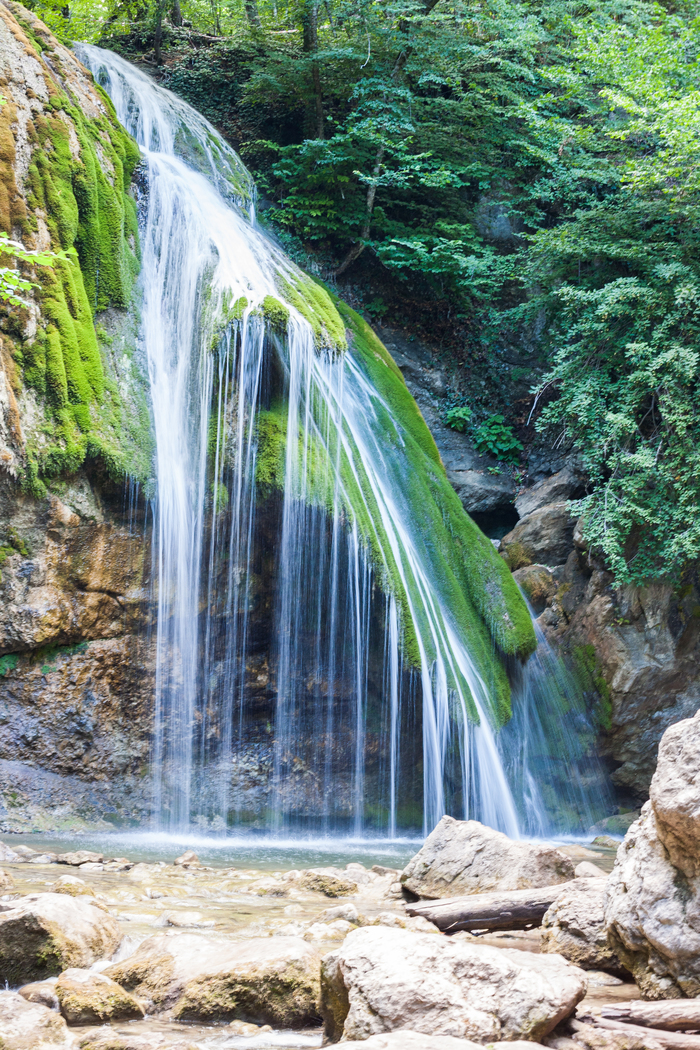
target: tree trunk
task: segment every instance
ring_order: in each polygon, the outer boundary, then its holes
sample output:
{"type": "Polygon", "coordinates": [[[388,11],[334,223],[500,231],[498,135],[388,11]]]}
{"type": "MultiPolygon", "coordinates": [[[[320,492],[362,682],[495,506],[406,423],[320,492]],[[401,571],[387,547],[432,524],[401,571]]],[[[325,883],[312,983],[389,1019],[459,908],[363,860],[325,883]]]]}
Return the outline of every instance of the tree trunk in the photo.
{"type": "Polygon", "coordinates": [[[261,22],[257,0],[246,0],[244,5],[245,9],[246,17],[250,27],[254,29],[261,29],[261,22]]]}
{"type": "Polygon", "coordinates": [[[154,38],[155,61],[158,66],[162,65],[162,53],[161,49],[162,43],[163,0],[159,0],[156,11],[156,22],[154,38]]]}
{"type": "Polygon", "coordinates": [[[443,932],[452,933],[462,930],[474,930],[521,929],[539,926],[546,911],[561,894],[576,885],[573,881],[543,888],[485,893],[406,905],[406,911],[408,915],[425,917],[443,932]]]}
{"type": "MultiPolygon", "coordinates": [[[[312,103],[309,116],[309,126],[312,132],[311,137],[324,139],[324,122],[323,101],[320,72],[320,67],[317,59],[313,58],[311,62],[312,94],[312,103]]],[[[303,49],[305,54],[313,56],[318,53],[318,18],[319,0],[305,0],[303,11],[303,49]]]]}
{"type": "Polygon", "coordinates": [[[659,1045],[670,1050],[700,1050],[700,1035],[675,1032],[663,1031],[657,1028],[649,1028],[607,1019],[601,1017],[594,1020],[595,1027],[630,1036],[641,1037],[649,1040],[650,1045],[659,1045]]]}
{"type": "Polygon", "coordinates": [[[661,1001],[635,1001],[602,1007],[603,1018],[670,1031],[681,1031],[700,1030],[700,1000],[692,999],[676,999],[661,1001]]]}
{"type": "Polygon", "coordinates": [[[172,25],[178,27],[182,26],[183,19],[181,9],[180,0],[173,0],[171,8],[171,12],[170,16],[172,25]]]}

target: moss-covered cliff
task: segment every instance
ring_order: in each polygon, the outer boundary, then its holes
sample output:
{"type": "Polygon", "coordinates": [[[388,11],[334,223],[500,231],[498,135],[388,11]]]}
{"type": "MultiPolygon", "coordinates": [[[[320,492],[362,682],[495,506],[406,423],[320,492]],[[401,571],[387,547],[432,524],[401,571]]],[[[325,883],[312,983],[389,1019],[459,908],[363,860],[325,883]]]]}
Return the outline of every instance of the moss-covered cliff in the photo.
{"type": "Polygon", "coordinates": [[[35,285],[25,309],[6,311],[0,323],[2,347],[0,435],[3,466],[35,496],[43,497],[54,479],[75,473],[86,461],[95,461],[114,481],[128,475],[145,480],[151,473],[152,444],[145,373],[136,353],[134,282],[139,266],[137,218],[131,183],[139,158],[138,147],[117,122],[111,103],[70,51],[58,43],[30,12],[11,2],[0,6],[0,89],[6,101],[0,108],[0,228],[29,248],[60,253],[53,267],[21,265],[35,285]]]}

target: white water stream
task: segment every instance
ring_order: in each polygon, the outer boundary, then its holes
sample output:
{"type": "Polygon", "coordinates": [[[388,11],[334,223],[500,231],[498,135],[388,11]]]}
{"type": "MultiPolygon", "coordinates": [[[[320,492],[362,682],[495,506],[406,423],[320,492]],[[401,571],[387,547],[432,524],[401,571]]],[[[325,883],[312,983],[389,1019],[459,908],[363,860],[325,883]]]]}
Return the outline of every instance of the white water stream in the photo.
{"type": "MultiPolygon", "coordinates": [[[[251,826],[283,836],[301,829],[323,834],[372,832],[396,837],[402,829],[430,830],[449,806],[456,816],[474,817],[511,835],[552,830],[552,817],[543,800],[540,780],[551,772],[525,717],[503,742],[490,726],[488,689],[434,583],[431,565],[416,529],[406,488],[400,429],[388,445],[385,420],[388,412],[353,353],[318,353],[310,324],[292,307],[286,339],[271,336],[255,308],[269,295],[280,299],[279,274],[295,275],[293,264],[255,225],[253,182],[236,155],[200,115],[122,59],[90,45],[78,52],[113,99],[119,119],[138,141],[145,159],[147,188],[142,210],[142,338],[148,361],[157,451],[154,560],[158,599],[154,761],[154,818],[164,828],[251,826]],[[366,478],[417,629],[422,671],[409,673],[402,664],[400,615],[395,600],[381,593],[357,523],[350,518],[339,457],[366,478]],[[264,405],[273,372],[281,374],[287,403],[284,493],[276,536],[265,536],[256,482],[259,436],[256,413],[264,405]],[[251,661],[259,649],[259,579],[274,560],[269,681],[251,691],[251,661]],[[313,456],[317,447],[327,451],[332,507],[313,501],[313,456]],[[241,318],[222,326],[228,306],[242,297],[248,301],[241,318]],[[215,512],[226,492],[227,513],[215,512]],[[263,691],[272,713],[264,715],[263,691]],[[468,715],[476,707],[479,725],[468,715]]],[[[540,728],[558,712],[544,708],[531,721],[540,728]]],[[[525,691],[529,708],[539,702],[531,683],[525,691]]]]}

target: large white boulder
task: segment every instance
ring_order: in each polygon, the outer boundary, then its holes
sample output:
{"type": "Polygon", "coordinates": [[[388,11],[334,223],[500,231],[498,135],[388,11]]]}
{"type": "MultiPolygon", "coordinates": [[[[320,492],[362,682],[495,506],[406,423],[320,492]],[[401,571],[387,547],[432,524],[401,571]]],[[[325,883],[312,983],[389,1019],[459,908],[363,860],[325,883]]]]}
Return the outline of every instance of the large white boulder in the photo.
{"type": "Polygon", "coordinates": [[[593,877],[588,879],[578,878],[571,889],[564,890],[543,916],[541,931],[541,951],[545,953],[556,953],[585,970],[603,971],[622,977],[630,975],[608,943],[605,922],[606,878],[593,877]]]}
{"type": "Polygon", "coordinates": [[[341,947],[323,958],[321,982],[321,1011],[328,1041],[364,1040],[390,1031],[407,1030],[434,1037],[441,1036],[473,1040],[479,1043],[497,1040],[538,1039],[550,1032],[560,1020],[568,1016],[586,992],[585,973],[557,955],[542,955],[384,927],[365,927],[350,933],[341,947]]]}
{"type": "Polygon", "coordinates": [[[94,962],[112,956],[122,939],[122,932],[117,922],[92,899],[84,897],[71,897],[64,894],[43,893],[29,895],[0,906],[0,981],[16,986],[39,980],[58,973],[70,966],[90,967],[94,962]]]}
{"type": "Polygon", "coordinates": [[[427,899],[458,896],[500,890],[512,890],[553,885],[574,879],[574,865],[570,858],[555,848],[543,845],[511,840],[504,834],[473,820],[461,821],[445,815],[428,837],[420,851],[409,862],[400,877],[402,886],[419,897],[427,899]]]}
{"type": "Polygon", "coordinates": [[[643,808],[641,816],[630,828],[618,852],[614,869],[609,879],[605,914],[609,941],[625,965],[633,974],[645,998],[700,997],[700,715],[699,711],[694,717],[667,728],[660,743],[657,768],[651,783],[650,800],[643,808]]]}
{"type": "Polygon", "coordinates": [[[38,1003],[28,1001],[17,993],[6,991],[0,993],[0,1047],[4,1050],[72,1050],[78,1044],[69,1031],[63,1018],[56,1012],[38,1003]]]}
{"type": "Polygon", "coordinates": [[[104,970],[104,974],[148,1003],[151,1010],[161,1011],[169,1010],[175,1019],[204,1020],[239,1019],[259,1024],[289,1027],[305,1025],[318,1016],[320,958],[314,949],[299,937],[252,938],[245,941],[232,941],[196,934],[166,934],[144,940],[134,954],[104,970]]]}

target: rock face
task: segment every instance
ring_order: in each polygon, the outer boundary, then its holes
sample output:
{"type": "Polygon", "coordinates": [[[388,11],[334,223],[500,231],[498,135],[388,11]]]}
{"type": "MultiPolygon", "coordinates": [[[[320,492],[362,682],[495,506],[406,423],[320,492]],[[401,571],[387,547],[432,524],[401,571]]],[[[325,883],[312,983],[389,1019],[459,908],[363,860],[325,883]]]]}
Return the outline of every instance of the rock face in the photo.
{"type": "Polygon", "coordinates": [[[608,884],[608,898],[605,912],[609,939],[620,958],[633,974],[645,998],[653,999],[700,996],[700,775],[700,715],[700,711],[693,717],[669,728],[662,737],[657,768],[651,783],[650,800],[643,808],[641,818],[632,825],[619,849],[614,869],[608,884]]]}
{"type": "Polygon", "coordinates": [[[318,1014],[320,960],[316,952],[300,937],[257,938],[242,942],[231,942],[193,934],[177,934],[151,938],[143,942],[134,955],[106,969],[105,974],[140,998],[149,1000],[157,1011],[170,1010],[174,1018],[195,1020],[238,1019],[259,1024],[294,1027],[310,1023],[318,1014]]]}
{"type": "Polygon", "coordinates": [[[92,900],[82,897],[73,898],[62,894],[45,893],[30,895],[2,906],[0,913],[0,980],[15,986],[39,980],[58,973],[70,966],[88,967],[97,961],[111,956],[121,942],[122,936],[118,923],[92,900]]]}
{"type": "Polygon", "coordinates": [[[557,502],[540,507],[521,519],[512,531],[503,538],[499,549],[513,570],[532,563],[539,563],[549,566],[563,565],[572,549],[575,520],[571,515],[567,502],[557,502]]]}
{"type": "Polygon", "coordinates": [[[17,993],[5,991],[0,993],[0,1044],[4,1050],[73,1050],[76,1044],[63,1019],[59,1014],[38,1003],[28,1001],[17,993]]]}
{"type": "Polygon", "coordinates": [[[579,882],[576,889],[562,894],[545,914],[542,922],[541,939],[541,951],[545,953],[557,953],[583,969],[602,971],[621,977],[630,977],[628,972],[608,944],[605,920],[606,880],[602,878],[591,878],[583,882],[579,882]]]}
{"type": "MultiPolygon", "coordinates": [[[[450,1036],[437,1036],[402,1030],[402,1031],[373,1036],[366,1040],[360,1041],[353,1040],[342,1045],[349,1047],[355,1046],[357,1050],[361,1048],[365,1050],[481,1050],[480,1045],[470,1040],[457,1039],[450,1036]]],[[[538,1044],[528,1041],[517,1040],[505,1042],[499,1041],[489,1043],[489,1050],[537,1050],[538,1044]]]]}
{"type": "Polygon", "coordinates": [[[95,1024],[112,1020],[136,1018],[143,1018],[144,1010],[135,998],[103,973],[76,968],[68,968],[58,978],[55,989],[62,1015],[69,1024],[95,1024]]]}
{"type": "Polygon", "coordinates": [[[341,948],[324,957],[321,982],[321,1011],[328,1040],[361,1040],[400,1028],[430,1035],[472,1039],[480,1043],[495,1040],[538,1039],[550,1032],[560,1020],[569,1015],[586,992],[585,974],[558,956],[540,955],[381,927],[366,927],[349,934],[341,948]]]}
{"type": "Polygon", "coordinates": [[[503,834],[474,821],[460,821],[445,815],[426,840],[421,850],[407,865],[399,878],[404,888],[424,899],[456,896],[500,890],[512,890],[553,885],[574,879],[574,864],[563,853],[551,847],[513,841],[503,834]]]}

